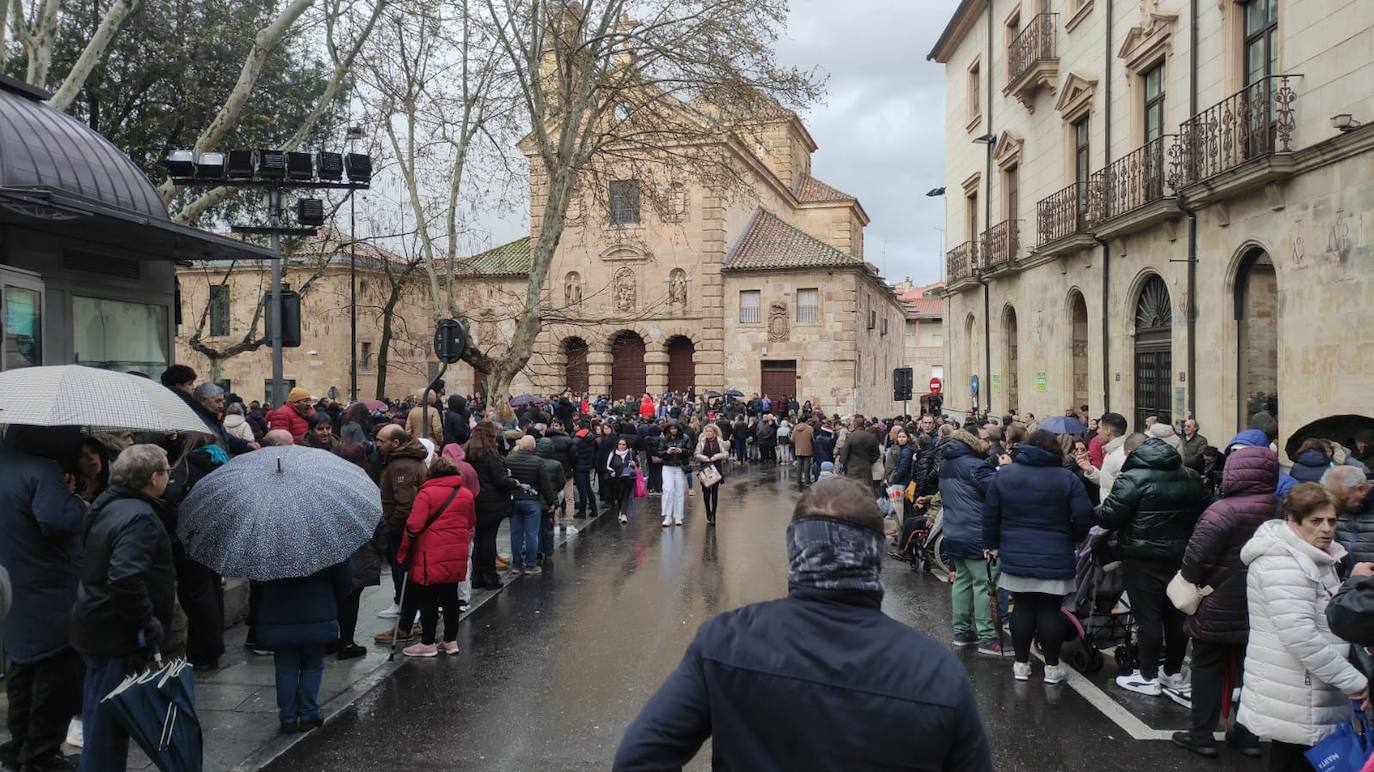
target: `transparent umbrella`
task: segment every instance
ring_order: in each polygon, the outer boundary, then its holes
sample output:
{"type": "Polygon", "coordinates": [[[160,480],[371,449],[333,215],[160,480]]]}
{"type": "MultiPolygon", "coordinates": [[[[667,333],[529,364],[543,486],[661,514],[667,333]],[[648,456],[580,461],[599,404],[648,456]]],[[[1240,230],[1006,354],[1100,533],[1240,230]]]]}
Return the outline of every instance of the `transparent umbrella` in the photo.
{"type": "Polygon", "coordinates": [[[189,557],[226,576],[238,576],[262,581],[305,576],[346,559],[373,534],[382,514],[379,489],[364,472],[353,464],[325,450],[295,446],[273,446],[241,455],[200,480],[182,504],[177,532],[189,557]]]}

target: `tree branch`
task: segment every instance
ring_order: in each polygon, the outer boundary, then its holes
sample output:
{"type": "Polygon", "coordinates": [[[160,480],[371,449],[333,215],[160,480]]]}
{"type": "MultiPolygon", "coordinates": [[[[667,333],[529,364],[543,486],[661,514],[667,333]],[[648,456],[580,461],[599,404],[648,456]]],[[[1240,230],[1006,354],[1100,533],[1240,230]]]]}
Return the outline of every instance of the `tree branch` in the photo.
{"type": "Polygon", "coordinates": [[[91,72],[104,58],[108,49],[124,22],[139,7],[139,0],[114,0],[103,16],[95,32],[48,104],[58,110],[66,112],[71,103],[84,85],[91,72]]]}

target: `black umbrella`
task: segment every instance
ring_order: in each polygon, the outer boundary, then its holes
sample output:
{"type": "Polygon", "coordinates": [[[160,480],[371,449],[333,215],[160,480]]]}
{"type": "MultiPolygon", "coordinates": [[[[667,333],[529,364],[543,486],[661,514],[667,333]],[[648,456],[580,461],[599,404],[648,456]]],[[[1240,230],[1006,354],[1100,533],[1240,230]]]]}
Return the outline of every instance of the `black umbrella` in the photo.
{"type": "Polygon", "coordinates": [[[192,668],[186,660],[176,660],[153,670],[128,677],[101,700],[162,772],[199,772],[202,768],[202,733],[195,707],[192,668]]]}
{"type": "Polygon", "coordinates": [[[744,396],[743,392],[735,389],[730,389],[726,391],[725,390],[724,395],[730,397],[736,397],[736,398],[744,396]]]}
{"type": "Polygon", "coordinates": [[[703,396],[709,399],[712,398],[716,398],[721,396],[720,392],[712,390],[707,390],[702,392],[703,396]]]}
{"type": "Polygon", "coordinates": [[[1363,415],[1353,414],[1328,416],[1309,423],[1296,430],[1285,445],[1285,451],[1290,458],[1294,457],[1305,440],[1312,438],[1327,439],[1353,448],[1355,435],[1363,431],[1374,432],[1374,419],[1363,415]]]}

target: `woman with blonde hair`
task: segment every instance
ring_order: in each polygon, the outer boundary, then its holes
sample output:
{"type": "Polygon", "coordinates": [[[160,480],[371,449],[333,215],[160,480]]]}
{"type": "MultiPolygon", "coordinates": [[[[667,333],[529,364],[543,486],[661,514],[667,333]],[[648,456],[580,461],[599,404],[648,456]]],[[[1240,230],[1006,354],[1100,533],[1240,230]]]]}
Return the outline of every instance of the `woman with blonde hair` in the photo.
{"type": "MultiPolygon", "coordinates": [[[[709,466],[723,479],[725,465],[721,463],[729,458],[729,453],[724,442],[719,438],[719,431],[715,424],[707,423],[696,445],[694,459],[701,464],[702,471],[706,471],[709,466]]],[[[721,481],[708,486],[703,480],[702,484],[703,498],[708,526],[714,526],[716,519],[721,481]]]]}

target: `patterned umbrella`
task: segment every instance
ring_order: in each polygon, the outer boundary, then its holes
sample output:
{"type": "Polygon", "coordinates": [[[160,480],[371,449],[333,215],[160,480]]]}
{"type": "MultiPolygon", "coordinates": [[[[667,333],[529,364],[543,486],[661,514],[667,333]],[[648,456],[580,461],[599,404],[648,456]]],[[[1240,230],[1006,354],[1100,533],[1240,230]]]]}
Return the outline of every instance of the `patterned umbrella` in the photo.
{"type": "Polygon", "coordinates": [[[129,374],[77,365],[66,365],[16,369],[0,373],[0,424],[44,426],[83,426],[98,430],[209,433],[209,429],[182,399],[158,382],[129,374]]]}
{"type": "Polygon", "coordinates": [[[182,504],[177,532],[189,556],[222,574],[263,581],[305,576],[349,558],[358,547],[371,538],[382,514],[379,490],[366,473],[353,464],[325,450],[295,446],[273,446],[241,455],[200,480],[182,504]]]}

